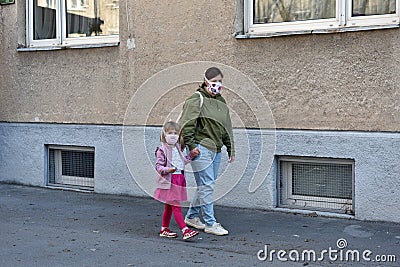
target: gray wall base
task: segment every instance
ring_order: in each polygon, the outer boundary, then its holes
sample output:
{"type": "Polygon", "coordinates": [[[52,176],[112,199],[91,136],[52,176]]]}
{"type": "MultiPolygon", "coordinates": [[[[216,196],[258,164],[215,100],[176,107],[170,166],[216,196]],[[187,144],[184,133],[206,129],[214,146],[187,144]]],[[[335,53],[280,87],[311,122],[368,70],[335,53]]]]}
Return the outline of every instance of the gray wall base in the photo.
{"type": "MultiPolygon", "coordinates": [[[[220,171],[222,176],[217,180],[216,194],[217,204],[236,207],[275,210],[277,205],[277,188],[276,184],[277,170],[277,156],[295,156],[351,159],[355,160],[355,175],[354,210],[356,219],[365,220],[400,222],[400,184],[397,179],[400,175],[400,133],[325,131],[308,131],[292,130],[262,131],[237,129],[235,133],[237,160],[232,164],[227,164],[227,157],[224,150],[220,171]],[[262,141],[263,147],[259,147],[262,141]]],[[[0,182],[15,182],[28,185],[47,186],[46,167],[46,144],[85,146],[95,147],[95,182],[94,191],[99,193],[124,194],[135,196],[151,196],[154,189],[154,151],[159,142],[160,127],[128,127],[118,126],[29,123],[0,123],[0,182]]],[[[195,187],[189,167],[187,176],[189,199],[195,187]]]]}

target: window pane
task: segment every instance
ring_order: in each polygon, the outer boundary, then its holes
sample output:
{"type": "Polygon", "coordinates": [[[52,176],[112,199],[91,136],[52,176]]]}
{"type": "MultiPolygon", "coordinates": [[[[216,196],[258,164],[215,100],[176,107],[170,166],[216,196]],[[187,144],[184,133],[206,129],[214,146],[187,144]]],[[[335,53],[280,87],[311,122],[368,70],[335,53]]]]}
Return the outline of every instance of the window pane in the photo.
{"type": "Polygon", "coordinates": [[[352,199],[352,165],[346,164],[314,163],[293,163],[292,168],[292,194],[297,195],[333,198],[348,199],[352,199]]]}
{"type": "Polygon", "coordinates": [[[49,39],[56,39],[56,0],[34,0],[33,21],[33,36],[34,40],[49,39]]]}
{"type": "Polygon", "coordinates": [[[61,151],[62,165],[62,175],[71,176],[83,177],[94,178],[94,152],[74,151],[65,151],[61,151]]]}
{"type": "Polygon", "coordinates": [[[353,0],[352,3],[353,4],[352,13],[353,16],[363,16],[374,15],[395,14],[396,12],[396,0],[353,0]]]}
{"type": "Polygon", "coordinates": [[[320,19],[335,18],[336,16],[336,0],[254,0],[254,23],[265,23],[288,22],[320,19]]]}
{"type": "Polygon", "coordinates": [[[66,22],[67,22],[67,38],[93,36],[104,36],[108,35],[119,34],[119,0],[66,0],[67,12],[66,22]]]}

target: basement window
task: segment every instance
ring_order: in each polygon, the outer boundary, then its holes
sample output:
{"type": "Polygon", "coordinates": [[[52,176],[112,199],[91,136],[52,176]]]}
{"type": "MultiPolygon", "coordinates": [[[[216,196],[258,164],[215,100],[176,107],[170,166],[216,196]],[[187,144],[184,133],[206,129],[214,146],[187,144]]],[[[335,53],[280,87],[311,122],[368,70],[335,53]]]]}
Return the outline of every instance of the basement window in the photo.
{"type": "Polygon", "coordinates": [[[79,188],[89,190],[94,190],[94,148],[90,147],[66,146],[60,146],[50,145],[47,146],[48,154],[48,185],[53,186],[59,186],[69,188],[79,188]]]}
{"type": "Polygon", "coordinates": [[[333,212],[337,213],[354,214],[353,210],[354,180],[354,161],[350,160],[315,158],[289,157],[279,157],[279,197],[278,206],[281,207],[333,212]]]}

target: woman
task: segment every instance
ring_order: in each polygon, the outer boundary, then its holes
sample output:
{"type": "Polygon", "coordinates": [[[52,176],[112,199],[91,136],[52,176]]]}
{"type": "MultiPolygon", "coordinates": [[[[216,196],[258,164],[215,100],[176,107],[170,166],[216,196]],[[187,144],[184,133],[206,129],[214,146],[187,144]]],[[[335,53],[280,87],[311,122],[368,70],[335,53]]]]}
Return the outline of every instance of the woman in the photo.
{"type": "Polygon", "coordinates": [[[229,232],[217,222],[214,215],[213,200],[213,194],[221,158],[221,149],[225,144],[228,154],[230,163],[234,161],[234,146],[231,121],[229,111],[225,100],[221,95],[223,74],[217,67],[208,68],[205,74],[204,81],[196,93],[187,99],[185,103],[180,121],[182,127],[184,141],[189,149],[191,157],[195,159],[191,163],[197,186],[195,194],[186,216],[185,221],[187,225],[200,229],[204,229],[205,232],[217,235],[225,235],[229,232]],[[198,218],[201,210],[205,224],[198,218]]]}

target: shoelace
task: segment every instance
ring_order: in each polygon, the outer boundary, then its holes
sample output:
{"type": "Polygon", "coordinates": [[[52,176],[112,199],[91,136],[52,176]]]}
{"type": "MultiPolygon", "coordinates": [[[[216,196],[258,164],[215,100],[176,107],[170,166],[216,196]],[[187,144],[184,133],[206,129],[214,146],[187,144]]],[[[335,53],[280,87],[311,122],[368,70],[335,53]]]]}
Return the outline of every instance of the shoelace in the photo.
{"type": "Polygon", "coordinates": [[[221,230],[225,230],[221,225],[220,223],[217,223],[216,228],[221,230]]]}

